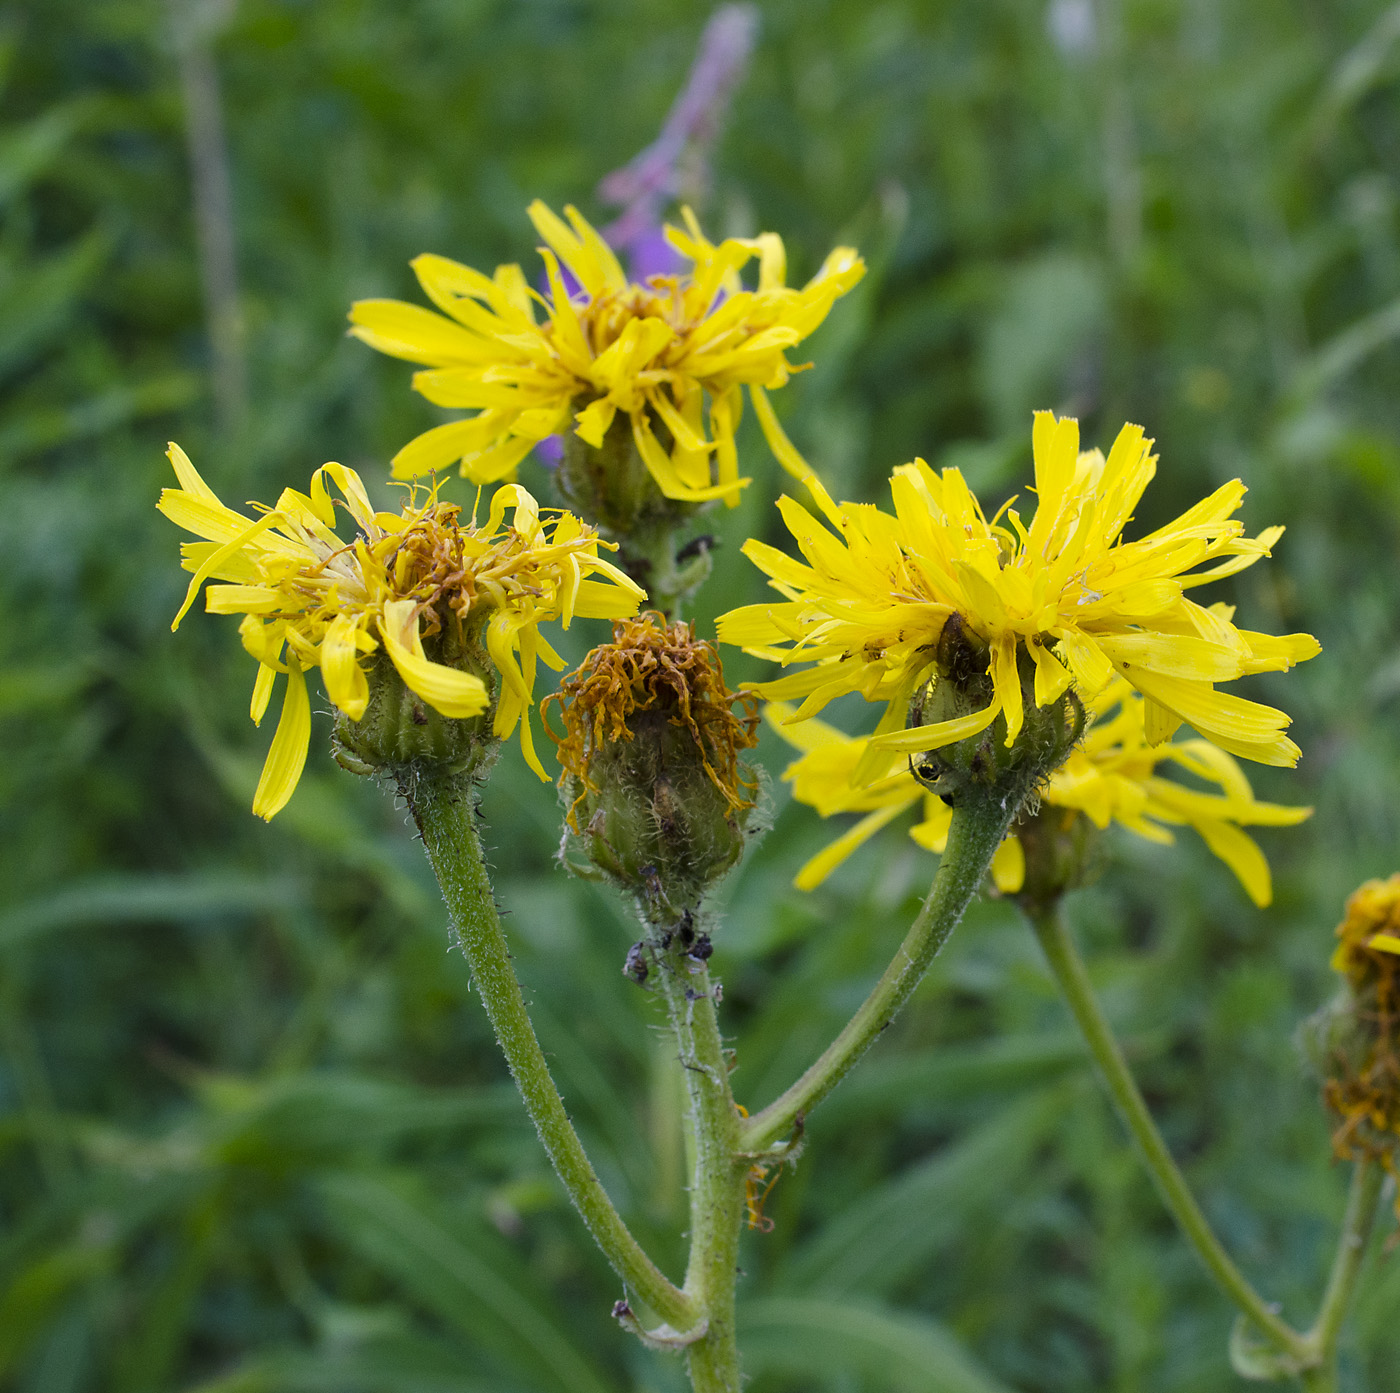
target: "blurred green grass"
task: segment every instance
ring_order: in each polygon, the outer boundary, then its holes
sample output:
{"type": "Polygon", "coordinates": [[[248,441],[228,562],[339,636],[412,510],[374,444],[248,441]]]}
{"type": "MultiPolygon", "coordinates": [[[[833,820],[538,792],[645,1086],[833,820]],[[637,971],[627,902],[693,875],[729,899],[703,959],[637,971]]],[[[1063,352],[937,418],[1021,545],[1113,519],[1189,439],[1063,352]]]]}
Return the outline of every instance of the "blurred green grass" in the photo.
{"type": "MultiPolygon", "coordinates": [[[[28,1392],[679,1390],[679,1366],[635,1348],[606,1317],[618,1288],[565,1205],[507,1082],[403,811],[315,751],[300,793],[271,827],[245,812],[266,740],[245,718],[252,673],[227,621],[169,622],[183,588],[173,531],[152,509],[174,436],[228,499],[267,498],[333,457],[382,479],[388,455],[436,416],[407,390],[407,370],[344,340],[344,310],[356,296],[412,293],[409,257],[432,249],[480,266],[533,257],[528,200],[590,202],[595,181],[651,140],[690,61],[705,12],[663,1],[241,0],[214,44],[229,144],[250,405],[241,423],[215,426],[171,8],[154,0],[20,0],[0,34],[0,876],[0,1385],[28,1392]]],[[[1357,0],[1228,7],[1209,0],[943,0],[942,4],[773,0],[717,157],[705,224],[719,232],[781,231],[800,277],[839,239],[859,242],[872,272],[810,345],[815,365],[777,399],[791,432],[842,496],[879,500],[889,468],[916,454],[961,467],[994,502],[1025,483],[1031,407],[1070,409],[1105,444],[1126,417],[1156,435],[1163,463],[1136,525],[1150,528],[1223,479],[1244,477],[1248,525],[1288,524],[1274,560],[1219,588],[1252,627],[1316,632],[1325,656],[1256,690],[1297,715],[1301,769],[1259,773],[1261,794],[1318,807],[1302,829],[1266,833],[1277,903],[1259,914],[1203,848],[1114,840],[1115,868],[1072,911],[1164,1129],[1241,1265],[1300,1322],[1317,1296],[1344,1187],[1290,1034],[1328,993],[1329,932],[1352,885],[1396,868],[1400,299],[1400,6],[1357,0]]],[[[1004,903],[978,906],[897,1026],[811,1123],[808,1155],[771,1195],[775,1232],[746,1239],[741,1293],[754,1390],[1185,1393],[1236,1386],[1224,1357],[1230,1314],[1174,1234],[1095,1088],[1028,936],[1004,903]]],[[[653,1004],[618,972],[633,930],[618,905],[552,869],[556,803],[511,753],[485,796],[501,895],[540,1030],[597,1164],[638,1230],[674,1272],[683,1220],[678,1093],[653,1004]]],[[[745,1102],[763,1103],[828,1039],[902,932],[932,865],[896,828],[811,897],[787,882],[830,832],[774,780],[772,832],[731,883],[716,954],[745,1102]]],[[[1400,1268],[1374,1254],[1344,1354],[1348,1389],[1387,1393],[1400,1352],[1400,1268]]],[[[743,506],[713,521],[725,544],[700,619],[760,593],[738,544],[775,529],[776,467],[749,437],[743,506]]],[[[787,753],[770,738],[760,752],[776,776],[787,753]]]]}

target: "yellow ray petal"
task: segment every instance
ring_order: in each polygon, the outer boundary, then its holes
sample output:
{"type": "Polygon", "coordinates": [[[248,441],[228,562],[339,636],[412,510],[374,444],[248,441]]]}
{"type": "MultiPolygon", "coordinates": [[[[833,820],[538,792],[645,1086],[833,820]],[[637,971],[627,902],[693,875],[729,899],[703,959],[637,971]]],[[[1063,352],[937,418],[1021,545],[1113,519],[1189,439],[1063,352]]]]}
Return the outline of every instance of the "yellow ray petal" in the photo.
{"type": "Polygon", "coordinates": [[[823,514],[840,528],[844,515],[827,491],[814,470],[792,443],[782,428],[764,389],[756,384],[751,384],[749,390],[760,427],[771,450],[784,469],[806,486],[823,514]]]}
{"type": "Polygon", "coordinates": [[[1192,823],[1213,853],[1229,866],[1255,905],[1262,908],[1270,904],[1272,896],[1271,875],[1267,861],[1256,843],[1244,832],[1232,824],[1221,821],[1202,820],[1192,823]]]}
{"type": "Polygon", "coordinates": [[[1001,842],[993,856],[990,868],[993,881],[998,891],[1004,894],[1014,894],[1020,891],[1024,883],[1025,869],[1024,849],[1015,834],[1008,836],[1001,842]]]}
{"type": "Polygon", "coordinates": [[[587,443],[595,448],[601,448],[606,434],[613,421],[617,409],[614,403],[604,397],[594,400],[583,410],[576,414],[576,433],[587,443]]]}
{"type": "Polygon", "coordinates": [[[823,881],[858,848],[907,808],[907,804],[878,809],[863,818],[804,865],[792,883],[799,889],[809,892],[823,881]]]}
{"type": "Polygon", "coordinates": [[[398,358],[430,366],[449,366],[457,363],[478,361],[480,357],[480,339],[458,324],[434,312],[409,303],[386,299],[356,301],[349,314],[353,326],[349,333],[377,350],[398,358]]]}
{"type": "Polygon", "coordinates": [[[268,821],[287,804],[299,780],[308,754],[311,724],[309,699],[304,674],[294,663],[290,668],[279,723],[255,792],[252,809],[255,815],[268,821]]]}
{"type": "MultiPolygon", "coordinates": [[[[477,453],[483,447],[481,426],[482,416],[444,424],[421,434],[398,451],[391,461],[391,474],[396,480],[425,476],[445,469],[459,462],[464,456],[477,453]]],[[[509,428],[508,413],[501,413],[493,418],[492,425],[498,427],[493,433],[503,436],[509,428]]]]}
{"type": "Polygon", "coordinates": [[[277,672],[276,668],[267,664],[260,663],[250,704],[250,717],[255,725],[259,727],[269,702],[277,672]]]}
{"type": "Polygon", "coordinates": [[[884,749],[912,753],[934,750],[970,737],[989,727],[1002,709],[995,699],[982,711],[928,725],[894,731],[872,737],[871,746],[884,749]]]}
{"type": "Polygon", "coordinates": [[[490,703],[485,684],[480,677],[432,662],[424,654],[413,601],[405,599],[385,603],[378,625],[385,649],[406,686],[444,716],[461,719],[481,715],[490,703]]]}
{"type": "Polygon", "coordinates": [[[358,622],[355,616],[342,612],[333,619],[322,641],[321,668],[328,694],[333,704],[353,720],[360,720],[368,704],[369,690],[367,677],[359,665],[357,638],[358,622]]]}
{"type": "Polygon", "coordinates": [[[194,602],[200,587],[224,561],[242,551],[255,539],[283,520],[282,516],[275,512],[269,512],[215,552],[211,553],[195,572],[187,590],[185,599],[171,626],[172,632],[178,629],[180,623],[194,602]]]}
{"type": "Polygon", "coordinates": [[[999,705],[1006,715],[1007,735],[1005,744],[1008,748],[1013,745],[1022,728],[1024,718],[1023,699],[1017,660],[1018,643],[1015,634],[1002,634],[991,648],[991,672],[995,695],[994,705],[999,705]]]}
{"type": "Polygon", "coordinates": [[[691,488],[681,480],[671,459],[653,433],[643,410],[632,414],[633,433],[641,458],[664,495],[677,501],[698,502],[730,496],[750,482],[749,478],[738,479],[730,483],[701,488],[691,488]]]}
{"type": "Polygon", "coordinates": [[[1044,707],[1049,706],[1063,694],[1071,682],[1071,675],[1039,637],[1034,635],[1029,642],[1029,649],[1036,668],[1034,696],[1037,706],[1044,707]]]}
{"type": "Polygon", "coordinates": [[[179,484],[184,491],[218,508],[222,508],[223,504],[195,468],[184,450],[176,442],[168,442],[167,456],[175,471],[179,484]]]}
{"type": "Polygon", "coordinates": [[[938,798],[930,795],[925,798],[925,818],[910,829],[910,836],[919,845],[940,855],[945,849],[951,822],[951,809],[938,798]]]}

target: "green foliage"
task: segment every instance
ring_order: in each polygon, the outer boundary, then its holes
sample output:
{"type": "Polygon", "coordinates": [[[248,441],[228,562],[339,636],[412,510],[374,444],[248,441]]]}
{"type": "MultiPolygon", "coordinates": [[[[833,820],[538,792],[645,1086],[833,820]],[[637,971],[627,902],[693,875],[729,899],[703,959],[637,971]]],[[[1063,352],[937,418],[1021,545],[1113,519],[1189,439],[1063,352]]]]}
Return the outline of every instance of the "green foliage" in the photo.
{"type": "MultiPolygon", "coordinates": [[[[173,435],[228,501],[272,497],[333,458],[383,480],[389,455],[438,416],[407,390],[408,370],[343,339],[352,298],[412,292],[408,258],[429,249],[481,266],[533,257],[527,201],[591,203],[593,184],[651,140],[689,62],[704,14],[665,1],[240,0],[214,45],[228,136],[250,406],[216,431],[172,7],[153,0],[30,0],[12,7],[0,48],[0,884],[0,1384],[28,1393],[524,1393],[553,1388],[678,1391],[679,1365],[638,1348],[606,1318],[618,1288],[562,1198],[508,1082],[401,808],[316,750],[298,795],[270,827],[246,813],[268,735],[247,723],[251,667],[227,621],[199,617],[167,632],[184,587],[174,530],[153,512],[173,435]]],[[[756,57],[717,153],[708,228],[782,231],[800,277],[839,239],[858,242],[872,271],[809,346],[815,365],[774,401],[837,496],[880,500],[889,468],[916,454],[961,467],[989,498],[1025,487],[1031,406],[1072,409],[1101,444],[1130,418],[1157,437],[1162,466],[1134,527],[1146,529],[1235,474],[1249,484],[1248,525],[1289,524],[1274,560],[1217,589],[1252,627],[1316,632],[1325,655],[1295,674],[1251,679],[1256,694],[1297,714],[1301,770],[1259,774],[1260,795],[1317,805],[1312,823],[1264,835],[1277,877],[1274,908],[1258,913],[1204,848],[1114,841],[1114,867],[1070,908],[1165,1133],[1243,1269],[1302,1323],[1318,1298],[1345,1187],[1289,1036],[1327,996],[1330,928],[1356,882],[1395,869],[1400,625],[1394,558],[1400,530],[1399,8],[1377,0],[1226,6],[1199,0],[769,1],[756,57]]],[[[1230,1386],[1230,1313],[1171,1228],[1093,1082],[1030,937],[1007,905],[976,908],[903,1016],[808,1125],[809,1149],[766,1202],[775,1231],[746,1235],[740,1298],[754,1393],[899,1390],[1175,1393],[1230,1386]]],[[[553,869],[559,806],[510,751],[485,794],[500,899],[543,1040],[595,1163],[644,1244],[678,1276],[683,1172],[678,1069],[654,1033],[661,1009],[618,970],[636,931],[617,902],[553,869]]],[[[895,827],[813,896],[789,890],[791,874],[833,832],[776,785],[774,830],[733,876],[714,957],[746,1105],[766,1103],[837,1030],[908,925],[933,863],[895,827]]],[[[737,510],[710,515],[722,542],[700,619],[761,594],[741,539],[777,535],[778,471],[754,432],[742,442],[755,481],[737,510]]],[[[1400,1356],[1396,1259],[1373,1254],[1344,1352],[1346,1388],[1384,1393],[1400,1356]]],[[[576,658],[602,628],[579,622],[563,647],[576,658]]],[[[757,754],[777,774],[787,755],[775,739],[757,754]]]]}

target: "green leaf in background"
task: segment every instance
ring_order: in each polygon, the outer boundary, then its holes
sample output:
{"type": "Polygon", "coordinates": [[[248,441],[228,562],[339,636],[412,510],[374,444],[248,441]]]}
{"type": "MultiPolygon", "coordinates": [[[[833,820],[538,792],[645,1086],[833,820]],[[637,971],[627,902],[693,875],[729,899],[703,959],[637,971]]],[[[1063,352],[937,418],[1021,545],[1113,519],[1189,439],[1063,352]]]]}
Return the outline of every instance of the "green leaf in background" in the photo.
{"type": "Polygon", "coordinates": [[[835,1295],[883,1294],[898,1285],[957,1236],[962,1227],[995,1210],[1018,1188],[1023,1172],[1063,1110],[1063,1097],[1056,1089],[1013,1102],[932,1157],[870,1190],[794,1253],[783,1274],[785,1286],[835,1295]]]}
{"type": "Polygon", "coordinates": [[[186,1389],[182,1393],[504,1393],[499,1382],[481,1380],[462,1370],[465,1354],[460,1347],[424,1335],[404,1333],[349,1340],[316,1350],[272,1350],[249,1361],[240,1368],[186,1389]]]}
{"type": "Polygon", "coordinates": [[[266,880],[224,871],[206,875],[178,876],[108,876],[69,886],[49,896],[37,897],[0,915],[0,949],[37,936],[80,925],[195,920],[224,916],[257,914],[274,909],[296,908],[305,895],[304,887],[291,879],[266,880]]]}
{"type": "Polygon", "coordinates": [[[911,1313],[893,1311],[866,1301],[791,1297],[756,1300],[741,1309],[740,1328],[747,1364],[760,1374],[778,1373],[803,1379],[806,1386],[833,1387],[842,1376],[860,1378],[862,1387],[905,1393],[1012,1393],[1008,1386],[979,1367],[961,1344],[934,1320],[911,1313]]]}
{"type": "Polygon", "coordinates": [[[569,1393],[610,1393],[611,1383],[573,1343],[550,1314],[547,1297],[535,1288],[498,1240],[440,1205],[416,1203],[385,1182],[368,1176],[329,1176],[322,1185],[328,1214],[340,1237],[396,1281],[414,1300],[441,1319],[474,1345],[489,1352],[498,1364],[532,1382],[526,1386],[569,1393]]]}

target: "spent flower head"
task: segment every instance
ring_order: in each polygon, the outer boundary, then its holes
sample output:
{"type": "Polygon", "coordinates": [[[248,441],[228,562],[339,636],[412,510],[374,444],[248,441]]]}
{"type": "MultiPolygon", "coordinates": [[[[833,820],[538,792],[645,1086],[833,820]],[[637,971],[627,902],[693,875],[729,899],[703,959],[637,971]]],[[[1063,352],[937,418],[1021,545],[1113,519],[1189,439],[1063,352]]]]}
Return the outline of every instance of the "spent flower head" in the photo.
{"type": "Polygon", "coordinates": [[[576,870],[582,870],[574,849],[610,878],[639,897],[650,919],[663,921],[696,907],[706,887],[742,855],[744,829],[755,802],[758,779],[740,755],[757,743],[756,699],[727,689],[716,645],[695,638],[694,627],[651,612],[615,622],[612,642],[596,647],[543,704],[557,703],[565,734],[553,734],[563,771],[558,784],[566,805],[564,858],[576,870]]]}
{"type": "Polygon", "coordinates": [[[1377,1160],[1394,1177],[1400,1152],[1400,873],[1364,883],[1347,901],[1345,917],[1335,930],[1339,942],[1330,964],[1345,980],[1343,995],[1309,1024],[1309,1034],[1324,1080],[1324,1098],[1336,1121],[1332,1144],[1338,1159],[1377,1160]]]}
{"type": "Polygon", "coordinates": [[[173,626],[177,628],[204,584],[208,612],[240,615],[243,646],[259,661],[250,714],[260,724],[278,673],[288,676],[282,713],[254,800],[254,812],[268,819],[286,804],[300,777],[309,745],[311,711],[303,672],[319,666],[331,702],[350,723],[348,748],[373,762],[448,752],[439,718],[475,723],[464,733],[477,740],[488,734],[505,739],[519,726],[524,756],[541,778],[547,777],[533,747],[529,721],[537,663],[564,667],[537,626],[558,617],[566,628],[573,616],[614,618],[634,612],[645,593],[602,556],[596,531],[565,511],[545,520],[531,494],[514,484],[496,490],[484,525],[438,497],[435,489],[410,489],[400,512],[375,511],[357,473],[333,462],[314,472],[307,495],[287,488],[272,510],[254,503],[256,518],[226,508],[177,445],[168,450],[180,487],[163,490],[158,507],[171,521],[204,540],[182,544],[183,566],[195,574],[173,626]],[[390,722],[368,741],[355,739],[354,728],[372,708],[390,722]],[[358,531],[348,541],[335,531],[337,507],[346,512],[358,531]],[[408,697],[407,706],[381,700],[385,686],[408,697]]]}
{"type": "MultiPolygon", "coordinates": [[[[1077,821],[1101,830],[1114,822],[1153,842],[1172,843],[1174,826],[1190,826],[1234,873],[1255,904],[1268,905],[1272,894],[1270,868],[1256,842],[1241,828],[1252,825],[1292,826],[1307,818],[1313,810],[1258,801],[1237,761],[1206,740],[1190,739],[1149,746],[1145,733],[1145,699],[1122,678],[1115,677],[1088,704],[1085,737],[1041,788],[1037,822],[1047,822],[1061,835],[1073,834],[1077,821]],[[1201,781],[1205,789],[1162,776],[1161,770],[1172,766],[1201,781]]],[[[867,785],[854,778],[869,749],[869,738],[850,737],[819,720],[791,723],[792,707],[773,703],[765,712],[780,734],[804,753],[783,774],[798,801],[814,807],[824,817],[840,812],[863,812],[867,815],[801,868],[795,883],[802,889],[813,889],[865,841],[912,806],[922,805],[922,818],[910,830],[911,838],[931,851],[944,851],[952,812],[942,799],[922,784],[898,753],[879,755],[884,769],[867,785]]],[[[1011,832],[992,861],[993,880],[1005,894],[1022,891],[1027,863],[1021,837],[1011,832]]]]}
{"type": "Polygon", "coordinates": [[[1103,691],[1116,672],[1142,695],[1145,740],[1158,745],[1185,721],[1222,750],[1259,762],[1291,766],[1299,756],[1283,712],[1216,690],[1216,683],[1288,667],[1320,651],[1309,634],[1275,636],[1239,629],[1228,606],[1203,607],[1189,593],[1200,585],[1234,574],[1268,554],[1282,528],[1249,539],[1234,515],[1246,490],[1238,480],[1224,485],[1171,523],[1133,542],[1121,536],[1157,465],[1140,427],[1124,426],[1109,455],[1080,451],[1077,422],[1040,411],[1033,432],[1037,508],[1026,525],[1011,500],[990,522],[956,468],[937,473],[920,459],[894,470],[892,515],[870,505],[836,504],[814,486],[827,526],[790,498],[778,507],[804,558],[801,562],[755,539],[743,548],[784,601],[746,606],[720,618],[719,637],[758,655],[805,668],[760,688],[771,699],[804,698],[793,719],[803,720],[850,691],[886,705],[861,776],[872,775],[879,751],[917,753],[941,749],[992,728],[1010,749],[1036,710],[1050,707],[1070,690],[1087,702],[1103,691]],[[939,661],[951,623],[959,642],[961,677],[939,661]],[[923,699],[940,688],[961,693],[961,703],[923,699]]]}
{"type": "Polygon", "coordinates": [[[537,294],[518,265],[500,265],[492,277],[440,256],[422,254],[412,263],[421,285],[442,314],[395,300],[364,300],[351,309],[352,333],[382,352],[425,366],[414,378],[414,388],[437,405],[478,412],[428,431],[403,448],[392,462],[395,477],[408,478],[459,463],[465,476],[482,483],[507,477],[537,442],[566,430],[598,450],[616,419],[627,419],[635,447],[657,489],[668,499],[693,504],[720,497],[733,505],[741,487],[735,440],[746,385],[766,434],[785,463],[792,454],[764,393],[783,385],[798,368],[785,353],[817,329],[836,299],[858,282],[865,268],[854,250],[838,247],[804,288],[787,287],[784,243],[774,234],[710,243],[687,208],[684,229],[667,228],[670,244],[692,264],[685,274],[653,276],[646,285],[630,284],[612,249],[574,208],[566,206],[567,223],[538,200],[527,210],[542,240],[549,294],[537,294]],[[743,289],[738,274],[756,256],[760,265],[755,289],[743,289]]]}

